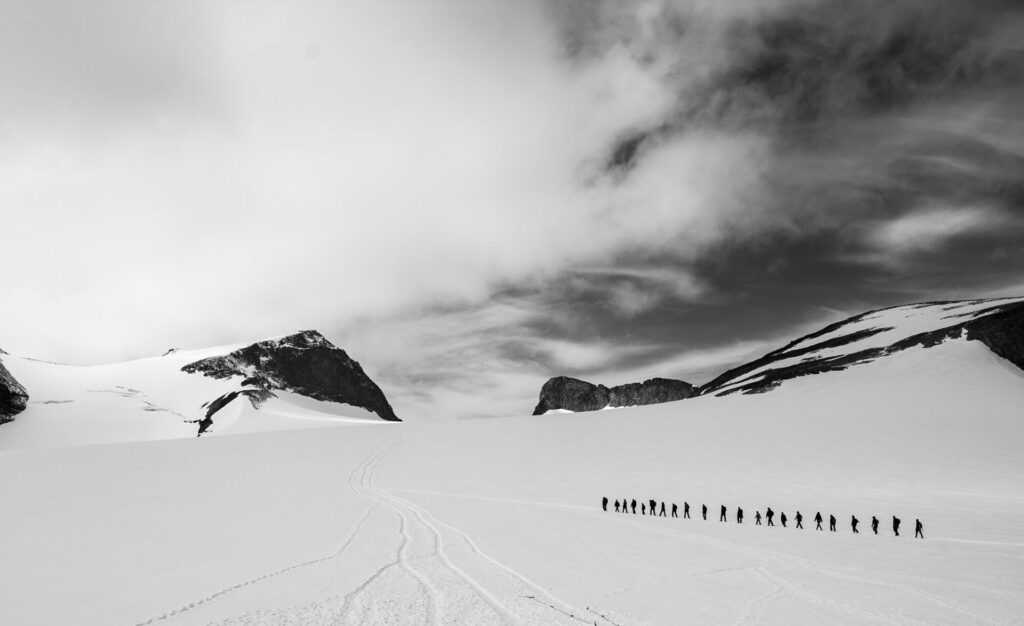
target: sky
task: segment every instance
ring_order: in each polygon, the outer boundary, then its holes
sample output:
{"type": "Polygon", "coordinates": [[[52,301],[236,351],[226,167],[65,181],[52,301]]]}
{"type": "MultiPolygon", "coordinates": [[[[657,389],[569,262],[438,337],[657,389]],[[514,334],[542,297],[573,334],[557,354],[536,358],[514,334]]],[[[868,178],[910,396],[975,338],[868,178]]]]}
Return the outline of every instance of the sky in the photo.
{"type": "Polygon", "coordinates": [[[0,6],[0,344],[10,353],[76,364],[112,362],[317,328],[361,363],[405,420],[437,420],[529,414],[547,377],[565,374],[611,385],[662,375],[697,384],[813,329],[872,308],[916,301],[1024,294],[1024,7],[1011,0],[657,0],[281,2],[13,0],[0,6]]]}

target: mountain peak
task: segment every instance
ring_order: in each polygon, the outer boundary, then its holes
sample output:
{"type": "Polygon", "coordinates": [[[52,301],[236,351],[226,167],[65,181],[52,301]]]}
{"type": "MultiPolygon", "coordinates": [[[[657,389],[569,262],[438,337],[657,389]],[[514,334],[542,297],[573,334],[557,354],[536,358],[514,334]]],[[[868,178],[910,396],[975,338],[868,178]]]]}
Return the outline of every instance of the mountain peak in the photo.
{"type": "Polygon", "coordinates": [[[219,379],[241,376],[243,387],[229,399],[214,408],[214,412],[241,393],[249,397],[254,406],[277,391],[291,391],[317,400],[348,404],[366,409],[389,421],[400,421],[380,389],[365,373],[357,362],[315,330],[306,330],[281,337],[264,340],[233,351],[227,354],[205,358],[183,366],[181,371],[200,374],[219,379]]]}
{"type": "Polygon", "coordinates": [[[271,344],[281,346],[286,346],[296,348],[327,347],[335,347],[323,334],[316,330],[312,329],[301,331],[279,338],[263,340],[260,344],[271,344]]]}

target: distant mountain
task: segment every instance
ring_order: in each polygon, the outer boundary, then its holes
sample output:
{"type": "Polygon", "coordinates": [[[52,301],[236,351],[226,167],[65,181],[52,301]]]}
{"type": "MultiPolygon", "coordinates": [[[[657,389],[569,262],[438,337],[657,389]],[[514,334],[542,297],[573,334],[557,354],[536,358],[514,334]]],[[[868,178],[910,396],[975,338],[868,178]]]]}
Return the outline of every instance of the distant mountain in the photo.
{"type": "Polygon", "coordinates": [[[954,338],[981,342],[997,355],[1024,369],[1024,298],[930,302],[900,306],[866,312],[834,324],[794,341],[751,362],[729,370],[701,387],[696,395],[725,395],[735,393],[761,393],[777,388],[785,382],[798,377],[824,374],[880,359],[915,346],[930,347],[954,338]]]}
{"type": "Polygon", "coordinates": [[[389,421],[400,421],[380,389],[363,371],[360,365],[315,330],[309,330],[278,339],[262,341],[220,356],[212,356],[183,366],[182,371],[189,373],[200,373],[216,379],[242,378],[241,388],[228,392],[210,403],[205,417],[200,423],[200,433],[205,432],[215,413],[239,396],[246,396],[256,409],[277,391],[289,391],[321,401],[344,403],[366,409],[389,421]]]}
{"type": "Polygon", "coordinates": [[[685,381],[659,378],[653,378],[640,383],[630,383],[609,388],[577,379],[562,376],[549,379],[542,388],[538,404],[534,411],[534,415],[541,415],[549,411],[562,410],[576,412],[653,404],[685,399],[693,395],[694,387],[685,381]]]}
{"type": "Polygon", "coordinates": [[[557,410],[591,411],[609,407],[665,402],[700,396],[722,396],[736,393],[751,394],[768,392],[795,378],[827,374],[878,360],[913,347],[927,348],[955,339],[980,342],[995,354],[1024,369],[1024,297],[957,301],[924,302],[870,311],[831,325],[794,341],[755,360],[731,369],[696,389],[681,381],[668,381],[676,385],[650,384],[667,379],[653,379],[644,383],[610,388],[567,377],[551,378],[542,388],[535,415],[557,410]]]}
{"type": "Polygon", "coordinates": [[[246,345],[224,346],[198,350],[169,350],[162,356],[97,366],[72,366],[7,355],[0,367],[0,427],[0,450],[203,436],[219,434],[315,427],[380,420],[400,421],[380,388],[369,378],[358,363],[316,331],[311,330],[246,345]]]}
{"type": "MultiPolygon", "coordinates": [[[[5,367],[2,360],[0,360],[0,424],[10,421],[19,413],[25,409],[28,401],[28,395],[25,389],[5,367]]],[[[0,354],[6,354],[1,349],[0,354]]]]}

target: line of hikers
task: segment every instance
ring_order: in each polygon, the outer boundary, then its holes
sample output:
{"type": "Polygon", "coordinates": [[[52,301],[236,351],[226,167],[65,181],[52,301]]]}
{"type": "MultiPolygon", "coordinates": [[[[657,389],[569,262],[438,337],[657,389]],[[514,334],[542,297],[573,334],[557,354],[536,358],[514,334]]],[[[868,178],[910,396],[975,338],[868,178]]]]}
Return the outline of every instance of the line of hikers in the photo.
{"type": "MultiPolygon", "coordinates": [[[[656,500],[652,499],[647,502],[640,501],[640,515],[666,516],[666,504],[663,500],[658,507],[656,500]]],[[[614,512],[637,514],[637,499],[630,501],[624,500],[614,500],[614,512]]],[[[775,526],[774,520],[775,512],[768,506],[764,517],[767,521],[767,526],[775,526]]],[[[900,536],[901,519],[893,515],[892,528],[895,536],[900,536]]],[[[924,539],[922,522],[916,518],[915,537],[924,539]]],[[[803,529],[803,515],[797,510],[795,517],[795,528],[803,529]]],[[[851,527],[853,533],[859,534],[858,525],[860,521],[856,516],[851,515],[851,527]]],[[[814,518],[817,530],[821,531],[824,519],[818,511],[814,518]]],[[[878,535],[879,519],[872,515],[871,528],[875,535],[878,535]]],[[[743,523],[744,513],[742,507],[737,507],[735,516],[737,523],[743,523]]],[[[836,516],[829,514],[829,531],[836,532],[836,516]]],[[[690,504],[684,501],[682,518],[690,519],[690,504]]],[[[719,522],[727,522],[727,507],[721,505],[719,522]]],[[[788,516],[783,512],[778,516],[782,527],[787,527],[788,516]]],[[[671,503],[671,517],[678,518],[678,504],[671,503]]],[[[755,525],[762,525],[762,514],[759,510],[755,512],[755,525]]],[[[702,519],[707,520],[708,506],[702,503],[701,509],[702,519]]],[[[609,499],[605,496],[602,500],[602,510],[608,511],[609,499]]]]}

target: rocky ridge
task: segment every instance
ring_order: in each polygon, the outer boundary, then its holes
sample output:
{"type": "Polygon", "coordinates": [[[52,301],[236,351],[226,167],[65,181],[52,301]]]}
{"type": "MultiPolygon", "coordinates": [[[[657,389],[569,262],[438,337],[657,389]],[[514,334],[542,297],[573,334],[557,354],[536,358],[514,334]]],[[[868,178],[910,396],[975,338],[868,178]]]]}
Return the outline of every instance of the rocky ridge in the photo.
{"type": "Polygon", "coordinates": [[[400,421],[381,390],[365,373],[359,364],[315,330],[308,330],[284,337],[257,342],[224,355],[205,358],[183,366],[181,371],[223,379],[242,377],[241,388],[223,395],[205,405],[207,415],[199,422],[201,435],[211,424],[215,413],[239,397],[246,397],[255,408],[274,395],[274,391],[289,391],[322,401],[348,404],[371,411],[387,421],[400,421]]]}
{"type": "Polygon", "coordinates": [[[995,354],[1024,369],[1024,297],[1003,299],[924,302],[869,311],[830,325],[793,341],[759,358],[729,370],[697,389],[679,380],[652,379],[643,383],[610,388],[567,377],[556,377],[547,381],[542,388],[535,415],[558,409],[577,411],[591,411],[609,407],[656,403],[708,395],[751,394],[768,392],[795,378],[843,370],[855,365],[872,361],[914,347],[930,348],[952,338],[981,342],[995,354]]]}
{"type": "Polygon", "coordinates": [[[629,383],[609,388],[603,385],[597,385],[574,378],[561,376],[550,379],[543,385],[538,404],[533,414],[540,415],[553,410],[566,410],[575,412],[594,411],[609,407],[613,408],[620,407],[653,404],[685,399],[691,396],[694,391],[693,385],[679,380],[660,378],[653,378],[640,383],[629,383]]]}
{"type": "Polygon", "coordinates": [[[960,338],[982,342],[994,353],[1024,369],[1024,300],[1013,299],[1008,301],[990,301],[982,300],[929,302],[870,311],[829,326],[795,341],[758,359],[729,370],[698,389],[696,395],[717,395],[762,393],[774,389],[786,381],[799,377],[841,370],[914,347],[931,347],[950,339],[960,338]],[[939,313],[934,328],[900,337],[891,343],[886,343],[885,336],[897,327],[884,324],[870,325],[871,321],[901,310],[911,313],[917,310],[931,310],[939,313]],[[969,312],[959,314],[958,309],[969,308],[969,312]]]}

